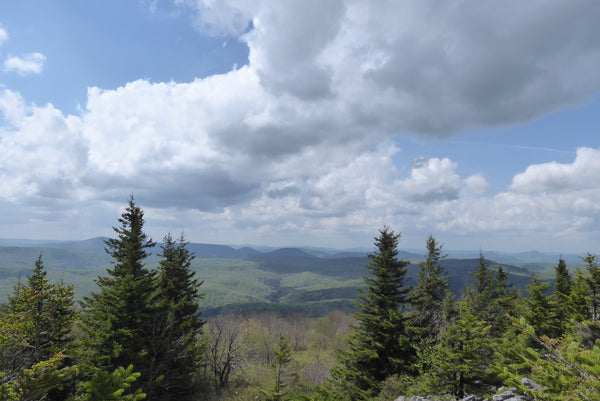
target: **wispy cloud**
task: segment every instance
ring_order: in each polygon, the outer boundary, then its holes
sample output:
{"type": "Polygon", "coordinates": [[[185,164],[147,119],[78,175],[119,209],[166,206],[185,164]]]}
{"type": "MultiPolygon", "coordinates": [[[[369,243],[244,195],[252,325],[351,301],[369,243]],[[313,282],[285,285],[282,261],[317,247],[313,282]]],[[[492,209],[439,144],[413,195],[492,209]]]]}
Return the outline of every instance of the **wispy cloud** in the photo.
{"type": "Polygon", "coordinates": [[[8,35],[6,31],[2,28],[0,26],[0,45],[1,45],[8,39],[8,35]]]}
{"type": "Polygon", "coordinates": [[[22,56],[9,56],[4,63],[4,71],[9,72],[15,72],[22,76],[41,73],[46,60],[46,56],[38,52],[28,53],[22,56]]]}
{"type": "Polygon", "coordinates": [[[474,141],[462,141],[450,140],[447,142],[451,142],[456,144],[472,146],[484,146],[494,148],[500,148],[532,151],[541,152],[561,153],[575,155],[576,151],[546,147],[542,146],[531,146],[514,144],[498,143],[494,142],[474,141]]]}

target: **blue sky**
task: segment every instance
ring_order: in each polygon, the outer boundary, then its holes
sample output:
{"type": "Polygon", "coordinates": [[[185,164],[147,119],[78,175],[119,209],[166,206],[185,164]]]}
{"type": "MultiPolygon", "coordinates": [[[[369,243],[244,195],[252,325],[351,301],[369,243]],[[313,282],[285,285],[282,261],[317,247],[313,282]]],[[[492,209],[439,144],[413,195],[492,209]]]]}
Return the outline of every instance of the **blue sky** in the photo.
{"type": "Polygon", "coordinates": [[[421,248],[430,233],[450,248],[517,251],[596,252],[600,214],[600,50],[598,46],[600,7],[596,1],[446,1],[443,6],[433,1],[275,1],[259,0],[89,1],[33,2],[0,2],[0,238],[79,239],[109,234],[130,194],[134,195],[146,212],[148,232],[156,239],[182,229],[193,242],[287,246],[367,247],[384,223],[402,233],[404,248],[421,248]]]}

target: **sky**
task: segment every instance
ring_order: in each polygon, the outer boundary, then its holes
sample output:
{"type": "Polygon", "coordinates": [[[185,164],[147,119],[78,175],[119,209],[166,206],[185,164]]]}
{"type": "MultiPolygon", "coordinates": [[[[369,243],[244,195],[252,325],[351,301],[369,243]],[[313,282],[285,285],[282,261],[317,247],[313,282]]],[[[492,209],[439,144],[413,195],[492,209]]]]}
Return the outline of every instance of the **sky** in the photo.
{"type": "Polygon", "coordinates": [[[37,1],[0,2],[0,238],[71,240],[113,235],[112,229],[131,194],[145,212],[146,232],[158,241],[167,233],[184,233],[188,241],[237,245],[316,246],[342,249],[370,247],[380,228],[387,226],[402,234],[400,249],[423,249],[430,234],[450,249],[521,251],[533,250],[572,253],[599,252],[600,214],[600,3],[595,0],[449,0],[445,1],[277,0],[91,0],[37,1]]]}

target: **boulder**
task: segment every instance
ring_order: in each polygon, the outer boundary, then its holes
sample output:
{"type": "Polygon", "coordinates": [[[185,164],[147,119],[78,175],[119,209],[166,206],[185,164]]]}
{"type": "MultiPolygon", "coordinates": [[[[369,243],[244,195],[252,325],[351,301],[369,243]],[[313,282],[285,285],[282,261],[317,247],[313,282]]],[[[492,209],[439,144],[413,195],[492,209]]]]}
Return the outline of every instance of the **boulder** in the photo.
{"type": "Polygon", "coordinates": [[[481,401],[484,400],[480,397],[476,395],[470,394],[461,399],[460,401],[481,401]]]}
{"type": "Polygon", "coordinates": [[[525,401],[525,398],[524,398],[520,395],[516,393],[514,389],[510,389],[498,394],[493,396],[493,401],[525,401]]]}
{"type": "Polygon", "coordinates": [[[541,386],[532,380],[531,380],[527,378],[522,378],[520,383],[530,390],[534,391],[538,391],[538,392],[543,390],[541,386]]]}

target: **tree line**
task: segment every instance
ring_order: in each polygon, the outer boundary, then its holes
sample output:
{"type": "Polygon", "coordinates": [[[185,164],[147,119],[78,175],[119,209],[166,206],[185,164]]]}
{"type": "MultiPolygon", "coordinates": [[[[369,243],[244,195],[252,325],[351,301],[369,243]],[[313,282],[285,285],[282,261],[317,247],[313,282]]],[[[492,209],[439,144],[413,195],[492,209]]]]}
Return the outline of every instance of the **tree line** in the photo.
{"type": "Polygon", "coordinates": [[[0,400],[158,400],[243,399],[280,400],[394,400],[400,395],[434,395],[460,398],[467,394],[492,395],[502,385],[516,386],[538,400],[600,399],[600,302],[600,268],[597,257],[591,254],[584,256],[585,267],[571,274],[562,258],[556,266],[554,289],[534,275],[523,296],[508,281],[508,273],[500,266],[494,270],[482,254],[468,286],[459,298],[452,294],[441,261],[445,258],[442,245],[431,235],[426,242],[427,257],[419,264],[417,285],[410,287],[406,284],[407,261],[398,260],[399,235],[386,226],[379,231],[356,303],[357,312],[341,321],[331,315],[323,320],[306,324],[302,330],[274,329],[265,334],[267,325],[238,318],[217,318],[205,323],[201,317],[201,284],[190,267],[195,255],[188,250],[183,235],[175,239],[168,233],[162,242],[157,269],[149,269],[144,262],[156,244],[144,233],[144,212],[131,197],[114,230],[116,238],[106,240],[106,249],[113,261],[105,276],[97,277],[98,290],[75,306],[72,285],[49,282],[40,256],[26,282],[17,284],[12,295],[0,310],[0,400]],[[520,382],[526,376],[541,386],[534,390],[520,382]],[[259,387],[248,391],[253,373],[261,378],[259,387]],[[254,369],[243,369],[244,363],[254,369]]]}

